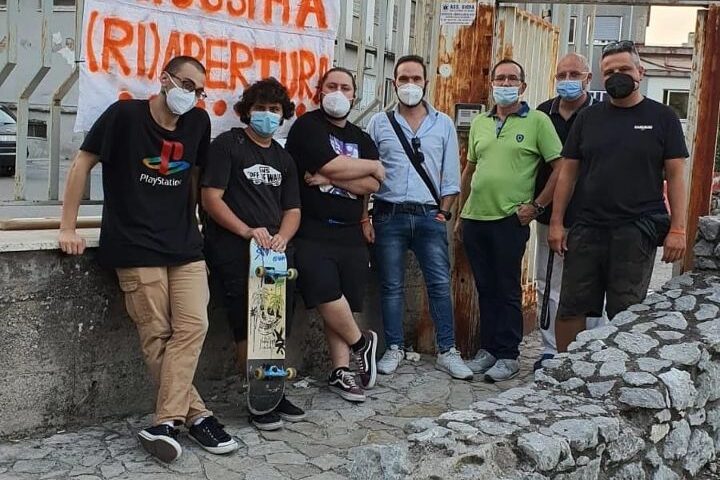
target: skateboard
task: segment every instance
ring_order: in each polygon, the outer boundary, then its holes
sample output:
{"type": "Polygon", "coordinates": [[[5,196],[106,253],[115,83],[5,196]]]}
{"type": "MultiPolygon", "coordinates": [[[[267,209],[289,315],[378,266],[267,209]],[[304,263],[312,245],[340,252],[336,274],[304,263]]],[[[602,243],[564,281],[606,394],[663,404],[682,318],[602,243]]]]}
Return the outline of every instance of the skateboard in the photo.
{"type": "Polygon", "coordinates": [[[297,279],[297,270],[287,268],[286,254],[263,248],[252,239],[250,243],[250,258],[248,288],[248,332],[247,369],[248,389],[247,396],[248,408],[252,414],[261,415],[272,411],[280,402],[284,393],[285,380],[295,378],[296,370],[285,366],[286,324],[286,280],[297,279]]]}

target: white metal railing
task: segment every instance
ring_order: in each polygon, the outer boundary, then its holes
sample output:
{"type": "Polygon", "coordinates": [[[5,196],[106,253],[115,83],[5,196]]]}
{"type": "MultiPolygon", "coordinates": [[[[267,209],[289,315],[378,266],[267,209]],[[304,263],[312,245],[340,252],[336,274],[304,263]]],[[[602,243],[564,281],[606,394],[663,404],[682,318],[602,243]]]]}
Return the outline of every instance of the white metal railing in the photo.
{"type": "MultiPolygon", "coordinates": [[[[57,20],[57,15],[71,15],[72,9],[53,9],[53,0],[39,0],[39,11],[34,4],[31,10],[38,20],[33,26],[33,36],[40,32],[39,48],[33,50],[34,58],[18,58],[18,44],[28,32],[18,32],[19,17],[30,8],[24,0],[7,0],[7,8],[0,11],[0,21],[6,25],[7,46],[0,55],[0,89],[12,73],[22,69],[24,77],[30,78],[20,87],[20,93],[15,103],[17,110],[16,161],[13,200],[0,200],[0,205],[55,205],[60,203],[60,189],[61,151],[65,141],[61,134],[61,122],[73,120],[61,115],[63,103],[67,101],[69,93],[78,81],[83,38],[82,27],[84,0],[76,0],[74,29],[75,33],[75,64],[70,72],[61,76],[61,81],[50,87],[50,91],[40,92],[39,87],[47,89],[45,80],[52,67],[51,25],[57,20]],[[39,200],[27,201],[28,157],[28,129],[32,97],[41,93],[50,96],[47,135],[47,196],[39,200]]],[[[435,17],[435,0],[340,0],[341,17],[337,36],[334,64],[356,71],[358,87],[358,98],[350,119],[363,124],[371,113],[392,106],[392,102],[386,101],[388,80],[392,78],[391,66],[397,57],[409,53],[416,53],[424,57],[428,63],[432,57],[432,48],[438,27],[435,17]],[[359,9],[358,16],[353,16],[357,1],[359,9]]],[[[102,201],[89,201],[90,184],[87,185],[84,204],[96,204],[102,201]]]]}

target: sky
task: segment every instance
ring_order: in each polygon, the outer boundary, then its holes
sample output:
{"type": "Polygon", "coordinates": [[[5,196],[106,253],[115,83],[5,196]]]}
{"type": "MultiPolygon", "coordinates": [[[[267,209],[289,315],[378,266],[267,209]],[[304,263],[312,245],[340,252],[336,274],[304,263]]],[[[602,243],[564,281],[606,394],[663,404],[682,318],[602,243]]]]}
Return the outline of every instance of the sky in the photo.
{"type": "Polygon", "coordinates": [[[669,46],[679,46],[688,41],[688,33],[695,30],[696,22],[696,13],[699,8],[691,7],[667,7],[651,6],[650,23],[646,33],[646,45],[669,46]]]}

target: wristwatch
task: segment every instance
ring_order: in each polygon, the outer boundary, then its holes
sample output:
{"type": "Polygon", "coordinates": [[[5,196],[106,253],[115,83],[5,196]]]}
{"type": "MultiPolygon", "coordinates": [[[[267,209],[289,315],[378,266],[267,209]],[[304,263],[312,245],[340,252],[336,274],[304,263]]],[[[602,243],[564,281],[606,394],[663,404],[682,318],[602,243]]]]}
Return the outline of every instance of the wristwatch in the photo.
{"type": "Polygon", "coordinates": [[[544,207],[535,201],[531,202],[531,204],[535,207],[538,216],[543,214],[545,210],[545,207],[544,207]]]}
{"type": "Polygon", "coordinates": [[[440,209],[438,213],[442,214],[446,221],[452,220],[451,219],[452,217],[452,213],[449,211],[440,209]]]}

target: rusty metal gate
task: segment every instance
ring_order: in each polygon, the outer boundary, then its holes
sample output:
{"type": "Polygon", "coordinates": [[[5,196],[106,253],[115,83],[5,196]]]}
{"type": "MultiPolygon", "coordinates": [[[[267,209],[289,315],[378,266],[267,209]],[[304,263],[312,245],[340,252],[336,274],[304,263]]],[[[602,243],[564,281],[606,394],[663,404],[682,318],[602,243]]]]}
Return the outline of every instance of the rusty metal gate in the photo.
{"type": "MultiPolygon", "coordinates": [[[[554,94],[554,72],[559,46],[559,28],[537,16],[514,7],[498,7],[479,1],[474,22],[470,26],[441,25],[436,52],[430,70],[440,74],[431,79],[432,100],[437,108],[454,118],[458,104],[480,104],[486,108],[491,107],[490,70],[495,62],[503,58],[512,58],[522,64],[526,70],[528,89],[524,97],[533,108],[554,94]]],[[[454,239],[452,266],[453,300],[456,316],[456,342],[465,355],[474,354],[478,347],[478,313],[477,296],[470,267],[461,244],[454,239]]],[[[536,298],[534,281],[535,235],[533,231],[523,263],[523,306],[526,330],[532,328],[536,317],[536,298]]],[[[431,352],[434,344],[432,324],[426,313],[419,330],[418,349],[431,352]]],[[[462,167],[466,161],[468,135],[466,131],[458,130],[462,167]]]]}
{"type": "MultiPolygon", "coordinates": [[[[496,21],[493,56],[495,62],[510,57],[525,67],[527,88],[524,98],[533,109],[546,100],[555,96],[554,81],[555,68],[558,58],[560,32],[559,27],[535,15],[515,7],[498,7],[496,13],[496,21]]],[[[523,293],[523,308],[526,330],[534,324],[536,313],[535,262],[537,240],[535,222],[531,223],[531,235],[523,261],[522,277],[523,293]]]]}

